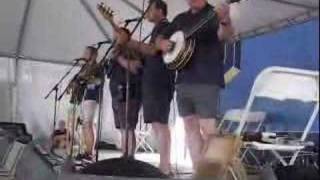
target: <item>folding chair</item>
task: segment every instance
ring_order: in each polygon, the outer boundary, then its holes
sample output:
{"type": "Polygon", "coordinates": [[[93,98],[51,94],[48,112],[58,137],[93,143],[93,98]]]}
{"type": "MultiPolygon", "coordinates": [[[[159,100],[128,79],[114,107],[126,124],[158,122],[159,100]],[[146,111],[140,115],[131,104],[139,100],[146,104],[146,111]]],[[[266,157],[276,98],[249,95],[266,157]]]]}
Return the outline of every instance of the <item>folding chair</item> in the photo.
{"type": "Polygon", "coordinates": [[[283,166],[293,165],[301,151],[311,143],[305,142],[308,135],[314,123],[319,112],[319,72],[315,71],[303,70],[290,68],[278,67],[270,67],[261,72],[256,79],[242,116],[240,126],[237,130],[237,134],[240,134],[245,124],[245,120],[249,118],[251,108],[256,97],[263,97],[282,101],[290,99],[306,102],[310,102],[314,103],[313,110],[311,115],[298,142],[285,144],[277,142],[272,143],[252,142],[246,143],[246,147],[260,151],[269,151],[281,162],[283,166]],[[287,162],[285,157],[281,156],[280,152],[285,152],[294,153],[289,158],[287,162]]]}
{"type": "MultiPolygon", "coordinates": [[[[242,115],[243,117],[244,110],[242,109],[231,109],[226,112],[223,117],[218,127],[219,130],[224,133],[230,133],[232,130],[233,125],[239,123],[241,120],[242,115]]],[[[248,115],[247,119],[243,119],[245,120],[245,126],[243,130],[245,133],[250,124],[256,125],[254,129],[253,128],[253,132],[257,133],[260,131],[263,124],[266,118],[266,112],[258,111],[254,112],[249,112],[248,115]]],[[[240,159],[242,161],[246,161],[247,163],[245,164],[249,164],[248,158],[246,158],[249,154],[251,158],[252,157],[255,162],[255,163],[259,164],[260,163],[258,159],[256,157],[254,153],[249,148],[243,147],[243,151],[242,151],[240,159]]]]}
{"type": "MultiPolygon", "coordinates": [[[[224,115],[218,127],[218,129],[222,131],[229,132],[232,130],[232,126],[236,123],[239,123],[243,114],[244,110],[242,109],[230,109],[232,110],[228,110],[224,115]],[[226,128],[222,128],[226,125],[227,126],[226,128]]],[[[266,112],[258,111],[256,112],[249,112],[248,118],[244,120],[246,121],[246,125],[244,129],[245,132],[249,124],[255,124],[257,125],[253,131],[255,132],[259,132],[266,117],[266,112]]]]}
{"type": "Polygon", "coordinates": [[[138,152],[140,148],[144,150],[145,152],[149,152],[153,153],[155,152],[151,145],[148,143],[147,138],[151,137],[152,133],[152,128],[148,124],[144,124],[143,121],[143,110],[141,110],[139,114],[139,122],[138,127],[140,128],[137,128],[136,133],[137,144],[135,152],[138,152]]]}

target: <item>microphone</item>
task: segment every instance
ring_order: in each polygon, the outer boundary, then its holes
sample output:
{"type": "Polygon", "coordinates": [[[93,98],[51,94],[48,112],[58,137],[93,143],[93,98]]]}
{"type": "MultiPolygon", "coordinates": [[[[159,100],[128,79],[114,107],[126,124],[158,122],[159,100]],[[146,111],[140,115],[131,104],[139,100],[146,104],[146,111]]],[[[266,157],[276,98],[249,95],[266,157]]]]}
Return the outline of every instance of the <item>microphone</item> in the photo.
{"type": "Polygon", "coordinates": [[[135,22],[139,21],[141,18],[142,17],[136,17],[138,18],[126,19],[124,22],[128,24],[128,23],[135,22]]]}
{"type": "Polygon", "coordinates": [[[72,60],[75,62],[86,61],[86,59],[84,58],[79,58],[72,60]]]}
{"type": "Polygon", "coordinates": [[[97,43],[98,46],[100,46],[104,44],[110,44],[114,42],[111,40],[105,40],[107,41],[102,41],[97,43]]]}
{"type": "Polygon", "coordinates": [[[80,63],[80,62],[85,63],[88,61],[84,58],[78,58],[76,59],[75,59],[71,62],[75,62],[73,63],[76,64],[76,65],[80,63]]]}

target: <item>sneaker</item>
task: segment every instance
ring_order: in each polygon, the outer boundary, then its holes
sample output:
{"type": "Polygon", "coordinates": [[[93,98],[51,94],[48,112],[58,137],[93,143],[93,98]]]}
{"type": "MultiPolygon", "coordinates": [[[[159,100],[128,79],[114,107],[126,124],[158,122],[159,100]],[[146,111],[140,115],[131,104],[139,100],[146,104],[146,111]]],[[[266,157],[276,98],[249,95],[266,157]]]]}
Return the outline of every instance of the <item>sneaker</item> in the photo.
{"type": "Polygon", "coordinates": [[[86,153],[82,159],[82,163],[87,164],[91,164],[95,162],[94,157],[91,155],[87,154],[86,153]]]}
{"type": "Polygon", "coordinates": [[[83,154],[79,154],[74,158],[73,163],[76,165],[81,165],[82,163],[82,159],[86,158],[85,157],[85,155],[83,154]]]}
{"type": "Polygon", "coordinates": [[[81,164],[77,164],[72,167],[74,172],[81,172],[85,167],[85,166],[81,164]]]}

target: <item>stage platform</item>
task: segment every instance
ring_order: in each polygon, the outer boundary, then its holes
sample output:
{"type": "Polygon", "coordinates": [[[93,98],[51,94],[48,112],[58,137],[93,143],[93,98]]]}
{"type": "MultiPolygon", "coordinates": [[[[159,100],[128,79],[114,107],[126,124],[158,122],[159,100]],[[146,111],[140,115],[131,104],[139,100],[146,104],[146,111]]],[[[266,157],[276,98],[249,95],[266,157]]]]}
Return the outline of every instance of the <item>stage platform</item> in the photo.
{"type": "MultiPolygon", "coordinates": [[[[177,162],[172,164],[172,172],[173,170],[174,174],[177,174],[177,178],[182,179],[180,178],[186,179],[190,178],[192,174],[192,169],[190,165],[189,166],[185,164],[182,162],[180,163],[173,159],[173,162],[177,162]]],[[[138,153],[140,152],[136,153],[135,158],[138,160],[146,162],[156,167],[158,167],[160,156],[158,153],[138,153]]],[[[117,158],[121,156],[121,152],[120,151],[108,150],[100,150],[99,153],[99,160],[103,160],[108,159],[117,158]]]]}
{"type": "MultiPolygon", "coordinates": [[[[159,178],[135,178],[119,177],[97,176],[91,175],[93,176],[65,172],[60,175],[59,176],[58,180],[126,180],[130,179],[131,180],[162,180],[159,178]]],[[[175,180],[192,180],[192,170],[190,166],[187,166],[181,163],[176,163],[178,164],[173,164],[173,165],[172,169],[176,176],[174,178],[170,178],[170,179],[175,180]]],[[[157,166],[159,163],[159,154],[155,153],[137,153],[136,155],[136,159],[149,163],[152,165],[157,166]]],[[[121,156],[121,152],[119,151],[105,150],[100,150],[99,155],[99,160],[102,160],[116,158],[121,156]]],[[[260,180],[259,175],[250,175],[248,179],[249,180],[260,180]]]]}

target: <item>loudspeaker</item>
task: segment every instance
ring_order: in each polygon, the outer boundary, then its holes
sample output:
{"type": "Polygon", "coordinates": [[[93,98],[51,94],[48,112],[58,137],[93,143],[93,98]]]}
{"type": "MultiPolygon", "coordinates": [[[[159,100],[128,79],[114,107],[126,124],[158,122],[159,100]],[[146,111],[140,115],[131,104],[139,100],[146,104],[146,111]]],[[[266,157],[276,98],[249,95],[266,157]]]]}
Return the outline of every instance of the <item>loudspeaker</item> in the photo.
{"type": "Polygon", "coordinates": [[[15,180],[56,180],[58,176],[58,172],[55,171],[50,164],[43,159],[35,150],[33,146],[33,145],[30,144],[25,147],[23,154],[18,162],[16,169],[16,176],[15,180]]]}
{"type": "Polygon", "coordinates": [[[1,122],[0,125],[0,180],[56,180],[55,174],[45,162],[40,157],[34,150],[33,145],[31,144],[32,138],[31,134],[27,132],[25,124],[21,123],[11,123],[1,122]]]}
{"type": "Polygon", "coordinates": [[[14,123],[4,122],[0,122],[0,136],[5,136],[8,138],[13,139],[21,143],[26,144],[32,141],[32,135],[27,132],[26,125],[23,123],[14,123]]]}
{"type": "Polygon", "coordinates": [[[57,174],[52,168],[41,156],[37,154],[33,145],[31,144],[23,144],[17,141],[13,141],[7,137],[0,136],[0,180],[57,180],[57,174]]]}
{"type": "Polygon", "coordinates": [[[23,153],[25,146],[26,145],[16,142],[9,143],[11,142],[7,139],[1,138],[0,143],[2,148],[1,153],[2,153],[1,157],[0,168],[0,179],[15,179],[16,167],[23,153]]]}

